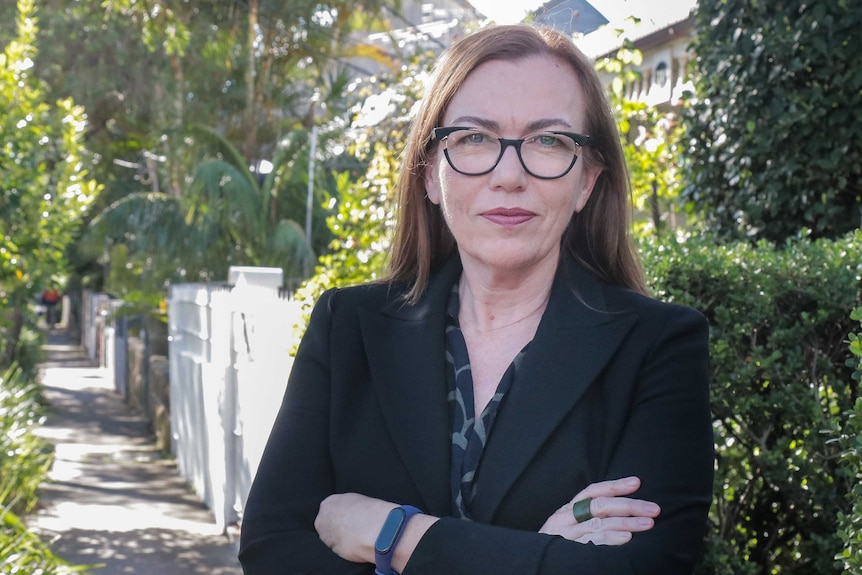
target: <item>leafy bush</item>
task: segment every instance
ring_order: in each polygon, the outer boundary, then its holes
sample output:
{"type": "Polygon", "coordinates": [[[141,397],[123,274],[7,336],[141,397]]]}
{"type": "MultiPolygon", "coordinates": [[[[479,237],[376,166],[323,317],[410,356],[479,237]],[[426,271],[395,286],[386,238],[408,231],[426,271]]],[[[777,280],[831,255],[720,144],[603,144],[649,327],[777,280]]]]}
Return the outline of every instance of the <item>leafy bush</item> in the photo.
{"type": "Polygon", "coordinates": [[[54,555],[46,545],[36,535],[29,531],[19,516],[32,510],[37,502],[37,489],[46,476],[53,458],[46,442],[34,435],[31,431],[43,421],[36,385],[23,377],[20,368],[13,366],[0,375],[0,573],[40,573],[44,575],[60,575],[83,571],[83,567],[74,567],[54,555]]]}
{"type": "Polygon", "coordinates": [[[842,548],[835,527],[840,512],[848,510],[846,495],[859,480],[839,464],[839,447],[827,439],[836,431],[836,416],[852,407],[860,390],[850,384],[852,371],[846,364],[846,335],[850,329],[849,311],[860,305],[862,262],[862,233],[834,241],[798,239],[777,247],[769,243],[716,245],[708,239],[646,243],[642,249],[650,284],[658,297],[699,308],[711,322],[711,389],[717,457],[717,470],[707,552],[697,574],[786,574],[815,575],[841,572],[834,555],[842,548]]]}
{"type": "Polygon", "coordinates": [[[862,104],[862,61],[858,53],[858,31],[862,23],[859,0],[786,0],[778,4],[756,0],[698,0],[694,43],[696,96],[687,113],[684,198],[702,211],[708,225],[721,234],[742,234],[750,238],[783,241],[804,226],[810,228],[815,237],[837,237],[859,227],[862,204],[862,128],[857,112],[862,104]]]}
{"type": "Polygon", "coordinates": [[[45,477],[52,463],[52,456],[45,442],[32,434],[33,428],[42,423],[43,418],[38,400],[38,393],[35,384],[25,383],[20,369],[16,366],[7,370],[0,381],[0,503],[16,513],[27,513],[33,508],[37,500],[36,492],[39,485],[45,477]]]}
{"type": "Polygon", "coordinates": [[[36,381],[38,376],[39,365],[44,359],[44,354],[41,347],[46,343],[47,336],[46,332],[42,330],[38,323],[38,316],[29,314],[25,316],[25,323],[19,338],[18,343],[15,364],[22,369],[22,376],[25,380],[32,381],[36,381]]]}
{"type": "Polygon", "coordinates": [[[38,364],[42,358],[41,346],[45,343],[45,333],[38,327],[36,313],[25,307],[21,316],[21,324],[18,330],[14,330],[10,322],[5,322],[0,317],[0,375],[12,362],[20,369],[22,379],[35,380],[38,369],[38,364]],[[12,339],[13,330],[18,334],[13,343],[12,339]],[[9,348],[14,343],[14,350],[9,348]]]}
{"type": "MultiPolygon", "coordinates": [[[[853,508],[848,514],[839,513],[839,534],[844,544],[844,548],[837,558],[843,562],[845,572],[854,575],[862,575],[862,398],[858,398],[852,410],[846,412],[846,421],[842,427],[842,433],[839,440],[841,445],[845,450],[841,459],[849,476],[855,479],[853,488],[847,497],[853,508]]],[[[847,361],[848,367],[854,368],[853,378],[858,389],[862,381],[862,330],[849,335],[849,348],[852,357],[847,361]]],[[[862,324],[862,307],[855,309],[850,318],[862,324]]]]}
{"type": "Polygon", "coordinates": [[[28,313],[26,309],[36,295],[65,268],[65,249],[70,245],[85,209],[99,189],[96,183],[88,178],[84,168],[86,115],[71,99],[56,100],[47,96],[47,86],[34,76],[38,57],[36,43],[38,32],[35,0],[17,0],[17,34],[0,49],[0,139],[3,149],[0,159],[0,311],[0,364],[6,366],[19,359],[18,345],[28,313]]]}

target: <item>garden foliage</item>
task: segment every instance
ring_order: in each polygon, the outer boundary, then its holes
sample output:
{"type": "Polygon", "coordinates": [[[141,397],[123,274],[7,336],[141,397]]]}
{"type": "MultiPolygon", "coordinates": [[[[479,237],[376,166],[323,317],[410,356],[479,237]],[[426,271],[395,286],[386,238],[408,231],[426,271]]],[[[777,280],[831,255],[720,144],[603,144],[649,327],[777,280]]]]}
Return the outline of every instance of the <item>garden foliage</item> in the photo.
{"type": "MultiPolygon", "coordinates": [[[[855,478],[848,499],[852,507],[848,513],[839,513],[839,534],[845,546],[837,558],[843,562],[844,572],[853,575],[862,575],[862,398],[857,397],[853,409],[845,413],[845,418],[841,427],[839,442],[843,450],[842,461],[850,478],[855,478]]],[[[847,366],[854,369],[853,380],[858,391],[862,385],[862,330],[857,325],[857,330],[849,335],[849,349],[852,357],[847,361],[847,366]]],[[[851,317],[862,326],[862,307],[855,309],[851,317]]]]}
{"type": "Polygon", "coordinates": [[[394,229],[394,187],[400,161],[399,157],[414,107],[423,89],[430,67],[430,54],[417,56],[391,79],[373,87],[381,92],[373,93],[366,89],[359,92],[359,101],[354,108],[352,125],[345,133],[345,148],[353,157],[357,167],[354,172],[343,172],[337,176],[337,202],[333,201],[333,214],[326,220],[333,237],[329,252],[319,258],[315,275],[303,284],[296,297],[303,302],[307,317],[314,302],[325,289],[380,279],[385,273],[392,233],[394,229]]]}
{"type": "Polygon", "coordinates": [[[643,73],[636,68],[642,65],[643,55],[640,50],[635,49],[630,41],[626,40],[621,48],[613,55],[596,62],[596,69],[613,77],[609,88],[609,99],[616,118],[626,162],[629,170],[632,192],[632,201],[635,212],[634,224],[635,232],[640,235],[648,233],[660,234],[666,229],[674,229],[688,223],[688,210],[679,197],[681,185],[678,168],[681,128],[676,110],[661,110],[642,101],[631,99],[627,93],[628,86],[640,80],[643,73]]]}
{"type": "Polygon", "coordinates": [[[32,432],[43,420],[37,387],[33,382],[24,377],[21,369],[14,366],[0,374],[0,574],[23,573],[49,575],[63,575],[84,570],[79,567],[74,567],[54,555],[46,544],[28,529],[20,517],[33,510],[37,502],[37,489],[46,476],[53,460],[53,456],[46,442],[32,432]]]}
{"type": "Polygon", "coordinates": [[[707,551],[697,574],[796,575],[827,575],[841,572],[834,556],[843,548],[836,529],[840,513],[850,510],[846,495],[858,485],[859,477],[840,464],[840,447],[830,440],[838,434],[840,415],[857,402],[859,387],[852,384],[852,370],[847,364],[846,334],[851,330],[850,311],[859,305],[862,270],[862,233],[832,241],[801,238],[777,247],[767,242],[716,244],[706,239],[646,243],[642,249],[649,282],[658,297],[700,309],[711,322],[711,394],[717,457],[717,469],[707,551]]]}
{"type": "Polygon", "coordinates": [[[857,228],[862,218],[862,124],[857,120],[862,101],[862,67],[857,38],[862,22],[860,0],[787,0],[779,5],[761,0],[699,0],[694,41],[696,97],[688,111],[683,196],[698,207],[712,229],[726,235],[738,235],[782,241],[807,226],[815,237],[835,237],[857,228]]]}
{"type": "Polygon", "coordinates": [[[90,178],[83,166],[85,153],[83,146],[86,123],[85,112],[70,99],[52,101],[46,96],[47,86],[34,76],[38,65],[36,38],[38,30],[34,0],[17,0],[17,36],[6,44],[0,53],[0,366],[23,361],[21,346],[34,319],[30,304],[47,285],[55,283],[65,265],[65,251],[73,240],[84,210],[99,191],[99,186],[90,178]]]}

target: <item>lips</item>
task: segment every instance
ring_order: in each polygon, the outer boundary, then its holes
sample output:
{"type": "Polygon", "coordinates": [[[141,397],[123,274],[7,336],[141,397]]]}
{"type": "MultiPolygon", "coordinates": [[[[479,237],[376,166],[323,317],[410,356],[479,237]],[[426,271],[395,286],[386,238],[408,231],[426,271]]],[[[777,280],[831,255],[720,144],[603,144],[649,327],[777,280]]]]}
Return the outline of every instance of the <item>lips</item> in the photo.
{"type": "Polygon", "coordinates": [[[529,211],[517,208],[510,209],[500,208],[496,208],[482,213],[481,216],[496,224],[506,226],[515,226],[526,222],[532,219],[536,214],[529,211]]]}

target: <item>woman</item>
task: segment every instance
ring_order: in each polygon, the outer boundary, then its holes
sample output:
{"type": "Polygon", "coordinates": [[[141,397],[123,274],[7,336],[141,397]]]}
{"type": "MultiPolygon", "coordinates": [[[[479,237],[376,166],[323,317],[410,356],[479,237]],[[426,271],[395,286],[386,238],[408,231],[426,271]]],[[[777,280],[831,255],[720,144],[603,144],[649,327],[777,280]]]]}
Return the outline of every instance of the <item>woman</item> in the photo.
{"type": "Polygon", "coordinates": [[[702,542],[711,495],[713,448],[707,388],[707,325],[700,313],[647,298],[639,263],[628,234],[628,179],[615,125],[592,64],[563,35],[519,25],[484,29],[463,39],[441,59],[408,140],[398,187],[400,213],[388,282],[326,292],[318,302],[295,361],[285,397],[251,492],[243,522],[240,558],[247,575],[300,573],[355,574],[669,574],[690,574],[702,542]]]}

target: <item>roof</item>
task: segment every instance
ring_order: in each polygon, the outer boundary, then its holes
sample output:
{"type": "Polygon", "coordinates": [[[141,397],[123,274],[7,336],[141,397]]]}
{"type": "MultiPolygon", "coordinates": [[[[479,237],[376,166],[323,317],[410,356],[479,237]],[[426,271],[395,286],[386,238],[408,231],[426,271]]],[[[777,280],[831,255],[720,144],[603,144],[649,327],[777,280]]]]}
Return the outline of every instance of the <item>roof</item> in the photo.
{"type": "Polygon", "coordinates": [[[522,20],[529,11],[535,21],[576,37],[576,44],[590,57],[599,58],[615,51],[621,47],[626,38],[640,47],[646,47],[652,42],[667,41],[668,37],[689,32],[693,23],[692,13],[697,5],[697,0],[546,0],[543,5],[541,0],[468,0],[480,13],[499,22],[522,20]]]}
{"type": "Polygon", "coordinates": [[[570,34],[576,33],[587,34],[608,23],[610,21],[586,0],[550,0],[533,12],[534,21],[560,31],[570,34]]]}
{"type": "Polygon", "coordinates": [[[617,14],[623,14],[628,6],[633,11],[627,16],[620,17],[576,40],[577,46],[589,56],[596,58],[609,54],[622,46],[623,40],[627,39],[641,45],[647,44],[652,40],[664,39],[675,34],[688,31],[693,24],[693,11],[697,5],[697,0],[660,0],[656,2],[649,0],[636,0],[629,2],[623,1],[624,7],[617,14]]]}

